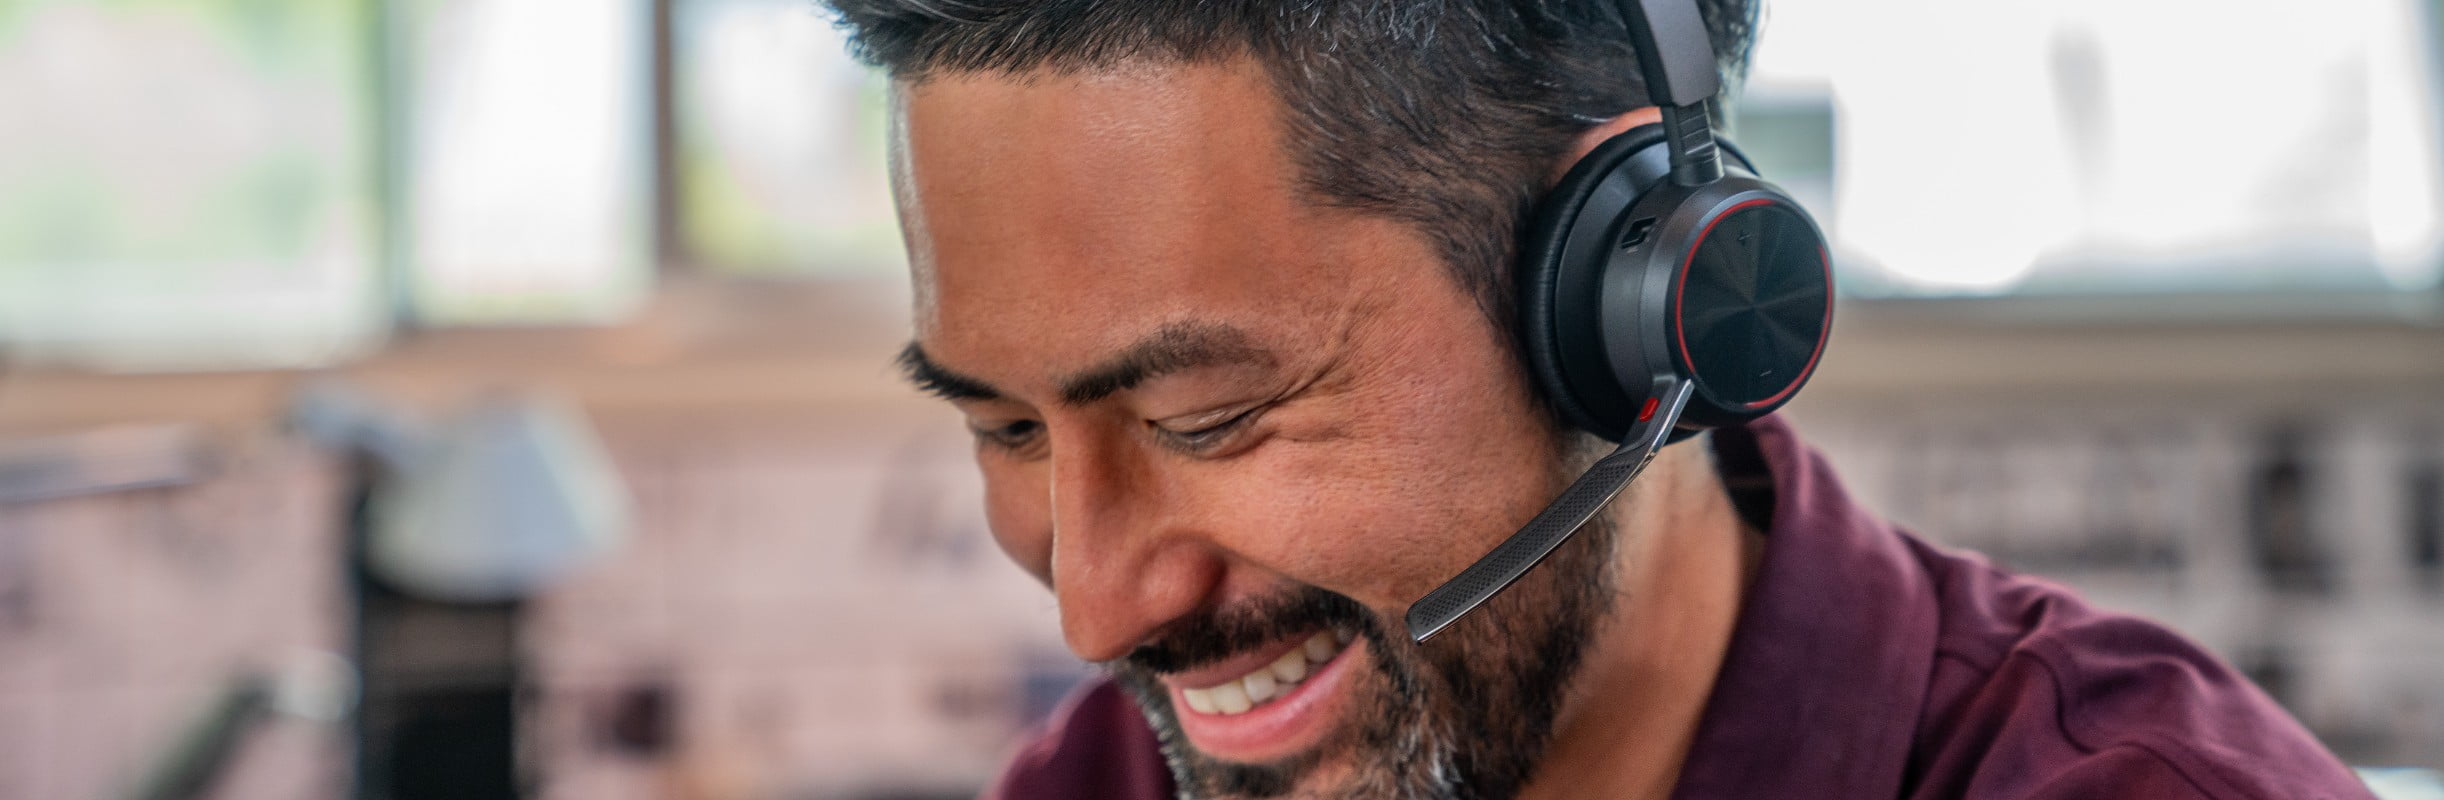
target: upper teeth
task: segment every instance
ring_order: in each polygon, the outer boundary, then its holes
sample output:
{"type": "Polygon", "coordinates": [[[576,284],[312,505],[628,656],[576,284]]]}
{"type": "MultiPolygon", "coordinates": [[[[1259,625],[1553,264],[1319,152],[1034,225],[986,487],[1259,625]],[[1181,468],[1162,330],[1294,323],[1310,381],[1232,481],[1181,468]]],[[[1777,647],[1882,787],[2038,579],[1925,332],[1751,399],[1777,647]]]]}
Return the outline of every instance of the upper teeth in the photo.
{"type": "Polygon", "coordinates": [[[1328,662],[1353,638],[1347,632],[1319,631],[1271,662],[1237,678],[1210,687],[1181,689],[1185,704],[1198,713],[1231,715],[1245,712],[1282,694],[1307,677],[1311,666],[1328,662]]]}

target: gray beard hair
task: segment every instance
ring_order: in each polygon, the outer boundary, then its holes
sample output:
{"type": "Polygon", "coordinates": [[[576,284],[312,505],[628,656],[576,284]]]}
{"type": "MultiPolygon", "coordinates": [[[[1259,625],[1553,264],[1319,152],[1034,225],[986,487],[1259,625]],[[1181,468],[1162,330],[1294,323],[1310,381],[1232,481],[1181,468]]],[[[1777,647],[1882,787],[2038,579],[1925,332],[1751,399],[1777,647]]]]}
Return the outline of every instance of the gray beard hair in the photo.
{"type": "Polygon", "coordinates": [[[1354,678],[1343,726],[1311,751],[1271,765],[1223,763],[1200,754],[1182,733],[1168,693],[1151,673],[1111,664],[1119,684],[1132,693],[1156,733],[1183,800],[1291,797],[1384,798],[1391,800],[1507,800],[1528,781],[1551,739],[1554,723],[1596,623],[1613,611],[1618,596],[1612,555],[1619,533],[1609,515],[1600,515],[1537,570],[1426,645],[1412,643],[1398,626],[1371,612],[1356,633],[1369,644],[1371,670],[1354,678]],[[1342,754],[1348,773],[1338,787],[1301,786],[1328,757],[1342,754]]]}

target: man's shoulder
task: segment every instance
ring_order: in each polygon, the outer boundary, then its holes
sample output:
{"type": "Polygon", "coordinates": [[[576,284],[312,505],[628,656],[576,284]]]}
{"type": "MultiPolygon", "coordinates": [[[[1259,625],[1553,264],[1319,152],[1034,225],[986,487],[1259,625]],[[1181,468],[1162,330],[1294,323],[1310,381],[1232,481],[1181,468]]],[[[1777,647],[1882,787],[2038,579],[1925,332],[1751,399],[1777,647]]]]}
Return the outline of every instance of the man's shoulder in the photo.
{"type": "Polygon", "coordinates": [[[985,800],[1035,800],[1039,798],[1111,798],[1115,800],[1162,800],[1172,795],[1171,780],[1157,739],[1133,700],[1108,678],[1095,677],[1082,684],[1045,723],[1026,738],[984,794],[985,800]]]}
{"type": "Polygon", "coordinates": [[[1975,556],[1947,552],[1913,542],[1936,582],[1942,610],[1934,666],[1912,761],[1926,766],[1918,796],[2060,797],[2124,796],[2226,798],[2369,798],[2359,780],[2274,701],[2214,655],[2164,626],[2138,617],[2094,609],[2065,587],[1991,566],[1975,556]]]}

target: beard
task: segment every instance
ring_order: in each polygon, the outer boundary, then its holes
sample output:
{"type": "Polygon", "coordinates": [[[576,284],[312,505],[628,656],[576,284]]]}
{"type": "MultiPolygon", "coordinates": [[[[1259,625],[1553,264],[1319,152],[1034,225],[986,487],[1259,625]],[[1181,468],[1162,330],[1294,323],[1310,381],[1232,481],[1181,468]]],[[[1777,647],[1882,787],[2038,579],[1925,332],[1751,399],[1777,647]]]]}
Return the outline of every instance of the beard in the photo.
{"type": "Polygon", "coordinates": [[[1527,576],[1423,645],[1409,639],[1397,614],[1378,614],[1347,596],[1304,584],[1267,599],[1197,614],[1174,623],[1157,639],[1104,666],[1135,699],[1154,729],[1184,800],[1292,797],[1357,797],[1399,800],[1498,800],[1515,796],[1541,759],[1594,625],[1612,609],[1616,595],[1612,553],[1619,532],[1609,516],[1600,514],[1527,576]],[[1347,632],[1366,642],[1370,659],[1344,690],[1352,692],[1337,729],[1316,746],[1296,756],[1263,764],[1229,762],[1205,756],[1184,736],[1170,695],[1158,677],[1323,628],[1347,632]]]}

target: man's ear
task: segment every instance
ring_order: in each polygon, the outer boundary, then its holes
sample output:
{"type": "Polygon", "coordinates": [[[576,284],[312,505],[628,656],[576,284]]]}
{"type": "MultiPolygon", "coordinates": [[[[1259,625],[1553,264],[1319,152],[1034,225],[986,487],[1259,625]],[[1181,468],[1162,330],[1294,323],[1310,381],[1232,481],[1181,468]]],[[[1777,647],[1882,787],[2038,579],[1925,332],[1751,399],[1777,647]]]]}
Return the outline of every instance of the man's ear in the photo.
{"type": "Polygon", "coordinates": [[[1558,183],[1571,166],[1603,142],[1617,135],[1642,125],[1661,123],[1661,113],[1659,107],[1645,106],[1623,113],[1581,133],[1564,153],[1562,159],[1554,165],[1548,176],[1548,185],[1558,183]]]}

